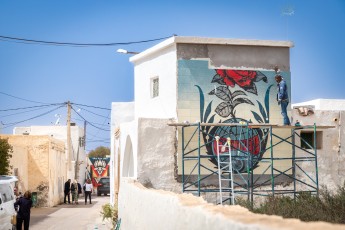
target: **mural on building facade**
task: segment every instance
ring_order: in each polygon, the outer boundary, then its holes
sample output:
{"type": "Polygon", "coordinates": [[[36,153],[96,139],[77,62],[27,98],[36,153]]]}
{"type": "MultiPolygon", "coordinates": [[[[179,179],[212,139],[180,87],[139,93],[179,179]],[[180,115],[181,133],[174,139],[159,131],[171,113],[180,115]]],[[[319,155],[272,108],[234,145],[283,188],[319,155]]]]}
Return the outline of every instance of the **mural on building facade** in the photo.
{"type": "MultiPolygon", "coordinates": [[[[227,137],[231,137],[231,153],[233,161],[233,166],[238,173],[243,172],[247,169],[247,159],[246,155],[250,154],[253,163],[248,164],[249,168],[256,168],[265,152],[268,139],[268,129],[264,128],[260,129],[259,128],[253,129],[247,127],[254,123],[269,123],[271,115],[270,110],[271,103],[277,104],[275,97],[275,92],[270,93],[272,88],[275,84],[274,80],[275,72],[271,71],[238,70],[232,69],[209,69],[207,61],[193,60],[180,60],[179,78],[179,94],[178,109],[183,112],[183,107],[188,99],[185,95],[189,96],[191,103],[195,103],[196,99],[190,91],[196,91],[198,95],[199,107],[199,121],[205,123],[233,123],[242,124],[242,126],[202,126],[202,135],[207,154],[213,156],[217,156],[217,143],[214,139],[215,136],[220,136],[220,145],[225,145],[227,141],[227,137]],[[192,82],[187,84],[188,79],[192,82]]],[[[219,149],[219,154],[229,153],[229,146],[219,149]]],[[[209,159],[214,165],[218,165],[215,157],[209,159]]],[[[274,111],[276,117],[281,115],[279,110],[274,111]]],[[[180,116],[184,120],[189,118],[180,116]]],[[[194,119],[193,114],[189,119],[194,119]]],[[[189,105],[190,109],[194,107],[189,105]]]]}
{"type": "Polygon", "coordinates": [[[110,158],[107,158],[96,157],[92,158],[88,158],[88,172],[87,178],[92,180],[92,183],[94,187],[97,187],[98,181],[99,178],[109,176],[109,166],[110,158]]]}

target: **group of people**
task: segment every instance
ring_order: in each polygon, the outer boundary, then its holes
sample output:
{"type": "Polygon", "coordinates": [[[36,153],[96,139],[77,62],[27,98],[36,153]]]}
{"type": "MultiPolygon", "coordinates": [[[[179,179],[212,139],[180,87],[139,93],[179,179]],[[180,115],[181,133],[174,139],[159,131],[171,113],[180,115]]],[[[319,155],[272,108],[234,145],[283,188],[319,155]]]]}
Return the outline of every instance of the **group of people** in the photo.
{"type": "MultiPolygon", "coordinates": [[[[66,205],[66,198],[67,196],[68,203],[71,204],[70,199],[70,193],[72,196],[72,204],[78,204],[79,194],[82,194],[82,188],[80,184],[75,179],[72,184],[71,181],[71,179],[67,179],[69,180],[65,182],[64,191],[64,202],[66,205]]],[[[89,196],[89,203],[92,204],[91,199],[91,194],[93,190],[93,187],[90,179],[87,179],[86,183],[83,185],[83,189],[85,194],[85,206],[87,203],[87,199],[89,196]]]]}
{"type": "MultiPolygon", "coordinates": [[[[31,208],[32,206],[31,191],[26,191],[23,196],[20,191],[19,193],[15,189],[16,201],[14,207],[17,213],[16,218],[16,229],[22,229],[22,225],[24,225],[24,230],[29,230],[30,216],[31,208]]],[[[79,196],[82,192],[82,188],[80,184],[75,179],[72,184],[70,179],[65,183],[64,194],[65,192],[64,201],[66,205],[66,197],[68,197],[68,203],[70,203],[70,194],[72,194],[72,203],[78,204],[78,200],[79,196]]],[[[93,187],[89,178],[84,185],[83,189],[85,193],[85,204],[87,204],[87,197],[89,197],[89,203],[91,204],[91,194],[93,190],[93,187]]]]}

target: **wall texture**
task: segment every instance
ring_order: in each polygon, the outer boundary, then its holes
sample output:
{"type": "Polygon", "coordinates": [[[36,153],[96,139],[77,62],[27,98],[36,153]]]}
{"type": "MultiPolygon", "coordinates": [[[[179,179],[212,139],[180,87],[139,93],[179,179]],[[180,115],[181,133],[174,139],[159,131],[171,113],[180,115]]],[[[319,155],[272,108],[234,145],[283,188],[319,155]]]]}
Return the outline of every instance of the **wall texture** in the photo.
{"type": "Polygon", "coordinates": [[[48,136],[16,135],[1,135],[2,138],[8,138],[9,142],[13,147],[13,157],[10,162],[14,169],[18,169],[18,189],[23,193],[27,190],[34,192],[38,192],[38,201],[40,206],[46,206],[51,207],[60,203],[63,198],[63,186],[67,177],[66,170],[65,152],[64,143],[48,136]]]}
{"type": "Polygon", "coordinates": [[[177,168],[176,143],[177,145],[176,132],[176,128],[166,125],[172,121],[168,119],[155,119],[141,118],[138,122],[138,169],[137,167],[138,175],[138,181],[139,181],[146,186],[151,188],[169,190],[167,191],[181,192],[181,184],[176,183],[177,168]]]}
{"type": "MultiPolygon", "coordinates": [[[[343,186],[345,181],[345,126],[343,125],[345,117],[345,111],[327,110],[315,110],[314,113],[306,116],[299,114],[298,110],[293,109],[293,117],[295,121],[299,121],[303,125],[313,125],[314,123],[321,128],[317,128],[317,140],[319,147],[317,150],[318,162],[319,184],[327,186],[331,190],[335,190],[339,186],[343,186]],[[332,126],[327,128],[322,128],[322,126],[332,126]]],[[[311,174],[315,174],[315,168],[314,164],[305,161],[301,166],[311,174]]],[[[301,172],[297,172],[297,175],[302,178],[303,181],[310,182],[310,180],[306,175],[301,172]]],[[[298,149],[296,153],[300,156],[304,156],[307,154],[302,150],[298,149]]],[[[299,131],[299,133],[303,132],[313,132],[313,129],[299,131]]],[[[301,139],[297,137],[296,143],[301,143],[301,139]]],[[[334,110],[337,107],[333,107],[334,110]]]]}
{"type": "Polygon", "coordinates": [[[242,207],[236,206],[217,206],[206,202],[201,198],[195,197],[190,194],[175,194],[171,192],[144,188],[141,184],[124,178],[121,183],[119,202],[119,218],[121,218],[121,229],[126,230],[139,229],[146,230],[165,230],[186,229],[190,230],[233,229],[231,230],[260,229],[264,230],[273,229],[301,229],[308,230],[343,229],[343,225],[335,225],[321,222],[305,223],[295,219],[284,219],[280,217],[264,215],[254,214],[242,207]]]}
{"type": "MultiPolygon", "coordinates": [[[[79,157],[78,159],[81,164],[79,168],[78,179],[81,184],[85,181],[86,162],[86,155],[84,147],[79,147],[79,137],[83,137],[84,133],[83,129],[77,126],[71,126],[71,130],[72,150],[74,150],[71,155],[71,169],[68,173],[68,178],[74,178],[75,170],[75,162],[77,158],[77,152],[79,152],[79,157]]],[[[14,134],[17,135],[27,134],[32,135],[47,135],[52,137],[56,139],[64,141],[66,148],[65,155],[66,161],[68,160],[67,137],[67,126],[31,126],[29,127],[18,127],[14,128],[14,134]]]]}

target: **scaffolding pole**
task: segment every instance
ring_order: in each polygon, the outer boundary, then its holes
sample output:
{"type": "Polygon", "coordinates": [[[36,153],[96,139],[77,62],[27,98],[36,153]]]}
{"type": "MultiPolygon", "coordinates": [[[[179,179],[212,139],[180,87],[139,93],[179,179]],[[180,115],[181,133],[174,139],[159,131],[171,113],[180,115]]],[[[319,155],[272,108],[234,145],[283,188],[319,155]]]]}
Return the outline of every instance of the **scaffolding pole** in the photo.
{"type": "MultiPolygon", "coordinates": [[[[228,123],[172,123],[167,125],[181,127],[182,173],[182,192],[190,192],[199,196],[204,193],[230,192],[235,196],[240,195],[246,196],[248,201],[253,203],[255,196],[281,195],[292,194],[295,199],[300,192],[309,192],[318,196],[319,185],[318,180],[317,146],[316,130],[322,128],[331,128],[331,126],[299,126],[280,126],[272,124],[228,123]],[[218,168],[219,166],[215,167],[215,161],[219,161],[216,155],[201,150],[213,145],[216,135],[207,133],[207,137],[202,145],[201,139],[201,135],[205,135],[205,127],[231,127],[241,131],[239,135],[244,135],[247,139],[243,140],[239,138],[237,146],[228,146],[233,151],[229,151],[233,167],[236,163],[245,167],[238,169],[234,166],[233,185],[233,189],[222,189],[220,183],[214,183],[214,179],[222,176],[218,168]],[[259,128],[265,134],[264,139],[269,137],[269,143],[266,139],[266,147],[263,151],[269,153],[269,157],[255,156],[248,151],[258,147],[248,141],[259,128]],[[283,143],[291,145],[291,152],[282,157],[276,157],[274,148],[283,143]],[[310,146],[297,132],[301,130],[309,130],[313,130],[314,145],[310,146]],[[293,185],[293,189],[278,189],[275,187],[279,184],[276,180],[281,177],[285,180],[289,180],[293,185]],[[277,129],[291,129],[291,135],[287,137],[282,137],[273,132],[277,129]],[[283,160],[291,162],[291,166],[284,170],[278,168],[275,163],[283,160]],[[303,167],[303,162],[311,162],[315,164],[315,168],[314,172],[307,172],[303,167]],[[311,150],[307,150],[296,144],[296,140],[295,135],[308,145],[311,150]],[[297,177],[297,170],[306,175],[310,182],[303,181],[297,177]],[[263,168],[262,173],[255,174],[255,167],[259,162],[263,168]],[[296,148],[308,155],[299,157],[296,154],[296,148]],[[298,189],[297,184],[303,185],[308,189],[298,189]],[[261,187],[269,185],[270,189],[261,187]],[[193,145],[193,139],[198,143],[193,145]],[[268,167],[263,166],[268,162],[268,167]],[[242,132],[245,127],[246,132],[242,132]],[[273,144],[273,139],[277,140],[273,144]],[[185,133],[188,128],[188,134],[185,133]]],[[[230,131],[218,136],[227,139],[235,133],[230,131]]]]}

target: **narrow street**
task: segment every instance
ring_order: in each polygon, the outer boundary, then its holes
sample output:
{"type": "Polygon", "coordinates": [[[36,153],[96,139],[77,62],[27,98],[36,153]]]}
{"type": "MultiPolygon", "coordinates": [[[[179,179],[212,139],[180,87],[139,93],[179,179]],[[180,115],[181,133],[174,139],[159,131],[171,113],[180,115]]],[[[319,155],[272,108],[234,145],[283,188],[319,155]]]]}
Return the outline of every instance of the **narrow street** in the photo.
{"type": "Polygon", "coordinates": [[[109,203],[110,196],[99,196],[101,197],[93,196],[92,199],[92,204],[86,204],[85,206],[84,200],[83,195],[79,200],[79,205],[69,204],[63,204],[56,207],[50,208],[32,208],[31,212],[30,229],[37,230],[43,230],[54,229],[59,230],[63,229],[66,230],[70,229],[79,230],[92,230],[96,229],[105,230],[111,229],[111,224],[106,220],[102,223],[102,217],[100,213],[102,209],[102,205],[109,203]]]}

